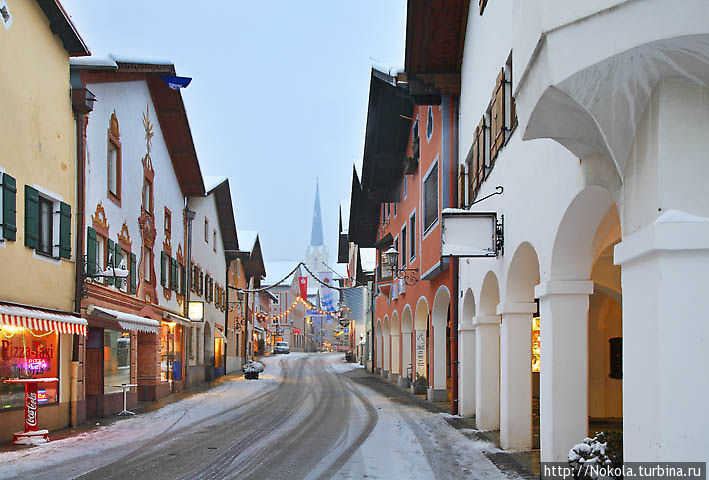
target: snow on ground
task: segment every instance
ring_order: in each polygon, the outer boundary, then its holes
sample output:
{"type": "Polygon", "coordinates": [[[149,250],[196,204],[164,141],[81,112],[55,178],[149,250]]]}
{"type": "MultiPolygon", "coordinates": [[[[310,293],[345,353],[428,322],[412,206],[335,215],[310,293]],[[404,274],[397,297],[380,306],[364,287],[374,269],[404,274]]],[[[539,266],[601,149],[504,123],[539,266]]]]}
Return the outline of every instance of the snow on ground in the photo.
{"type": "Polygon", "coordinates": [[[242,377],[236,378],[226,378],[219,385],[204,392],[191,395],[182,400],[168,404],[161,408],[117,421],[113,424],[74,436],[40,445],[35,447],[0,453],[0,478],[15,478],[26,472],[100,453],[107,458],[118,457],[140,444],[160,436],[169,431],[183,428],[208,419],[245,402],[251,397],[275,388],[281,380],[282,372],[279,363],[282,357],[274,356],[259,359],[265,366],[265,371],[261,373],[258,380],[246,380],[242,377]]]}
{"type": "Polygon", "coordinates": [[[358,363],[354,362],[351,363],[344,360],[344,354],[338,353],[334,354],[327,355],[327,360],[329,361],[329,365],[331,366],[335,373],[340,374],[346,373],[359,368],[365,368],[358,363]]]}
{"type": "Polygon", "coordinates": [[[500,451],[491,443],[471,440],[446,422],[443,415],[429,412],[421,408],[394,403],[369,388],[357,384],[353,387],[360,389],[376,409],[378,414],[378,422],[372,433],[358,450],[333,478],[340,479],[357,479],[361,478],[380,479],[405,478],[414,480],[443,479],[498,479],[506,477],[482,453],[500,451]]]}

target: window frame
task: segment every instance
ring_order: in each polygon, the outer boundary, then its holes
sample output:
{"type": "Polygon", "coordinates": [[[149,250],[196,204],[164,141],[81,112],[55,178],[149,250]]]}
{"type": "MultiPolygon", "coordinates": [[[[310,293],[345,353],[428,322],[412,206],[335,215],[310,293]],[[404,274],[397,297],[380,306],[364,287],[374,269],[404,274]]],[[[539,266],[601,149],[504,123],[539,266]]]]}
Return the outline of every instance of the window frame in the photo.
{"type": "Polygon", "coordinates": [[[204,224],[204,239],[205,243],[209,244],[209,221],[207,217],[205,215],[204,224]]]}
{"type": "Polygon", "coordinates": [[[107,146],[107,197],[119,205],[121,205],[122,181],[122,148],[119,140],[114,137],[109,131],[107,146]],[[115,176],[115,193],[112,189],[113,186],[111,181],[112,175],[115,176]],[[115,151],[115,164],[112,169],[112,151],[115,151]]]}
{"type": "Polygon", "coordinates": [[[411,264],[416,261],[416,250],[418,242],[417,235],[416,221],[417,221],[416,209],[414,209],[410,215],[408,220],[409,226],[409,256],[408,263],[411,264]]]}
{"type": "Polygon", "coordinates": [[[422,205],[424,213],[422,220],[423,230],[423,238],[425,238],[435,227],[438,223],[440,218],[440,183],[439,160],[438,154],[433,163],[424,176],[422,183],[422,205]],[[427,190],[426,183],[435,170],[436,174],[436,186],[435,184],[436,198],[435,219],[428,225],[426,225],[426,219],[427,207],[426,196],[427,190]]]}
{"type": "Polygon", "coordinates": [[[152,273],[151,265],[153,261],[153,254],[149,247],[143,247],[143,255],[144,259],[143,272],[143,280],[147,283],[152,285],[154,279],[152,273]]]}
{"type": "Polygon", "coordinates": [[[433,136],[434,132],[434,128],[435,120],[433,116],[433,113],[432,106],[428,105],[427,115],[427,119],[426,132],[427,142],[430,142],[433,136]],[[430,134],[429,132],[430,129],[430,134]]]}
{"type": "Polygon", "coordinates": [[[52,257],[53,258],[58,258],[58,255],[54,255],[55,242],[54,213],[54,201],[39,193],[38,198],[38,241],[36,251],[39,254],[52,257]],[[48,224],[49,228],[49,243],[48,247],[49,251],[43,250],[44,227],[43,214],[42,205],[48,206],[48,210],[47,214],[49,218],[48,224]]]}
{"type": "Polygon", "coordinates": [[[408,261],[408,253],[407,249],[408,245],[408,241],[407,234],[408,236],[407,221],[402,226],[400,235],[401,241],[400,248],[401,246],[400,256],[401,264],[401,268],[406,268],[408,261]]]}

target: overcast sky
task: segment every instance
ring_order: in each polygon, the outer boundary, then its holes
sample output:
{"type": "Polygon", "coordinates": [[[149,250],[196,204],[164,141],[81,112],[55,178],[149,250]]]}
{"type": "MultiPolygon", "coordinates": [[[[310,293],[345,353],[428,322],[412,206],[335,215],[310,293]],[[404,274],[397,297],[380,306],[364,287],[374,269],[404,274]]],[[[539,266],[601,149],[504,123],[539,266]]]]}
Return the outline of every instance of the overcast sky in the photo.
{"type": "Polygon", "coordinates": [[[209,0],[205,1],[183,0],[61,0],[93,54],[104,56],[108,54],[172,60],[179,75],[193,77],[191,85],[182,92],[203,175],[227,175],[230,181],[238,230],[259,230],[265,260],[302,259],[310,238],[316,176],[319,177],[325,238],[332,264],[336,261],[338,203],[349,198],[352,164],[361,167],[371,65],[402,68],[404,56],[406,0],[209,0]]]}

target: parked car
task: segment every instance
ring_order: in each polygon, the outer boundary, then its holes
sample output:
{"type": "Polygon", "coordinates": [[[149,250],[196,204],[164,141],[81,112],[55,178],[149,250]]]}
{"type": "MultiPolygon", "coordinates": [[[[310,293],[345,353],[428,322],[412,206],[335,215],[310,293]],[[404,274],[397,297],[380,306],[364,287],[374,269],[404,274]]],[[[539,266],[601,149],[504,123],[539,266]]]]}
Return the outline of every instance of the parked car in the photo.
{"type": "Polygon", "coordinates": [[[273,353],[276,354],[289,354],[290,352],[289,343],[284,341],[279,341],[281,342],[277,342],[274,348],[273,353]]]}

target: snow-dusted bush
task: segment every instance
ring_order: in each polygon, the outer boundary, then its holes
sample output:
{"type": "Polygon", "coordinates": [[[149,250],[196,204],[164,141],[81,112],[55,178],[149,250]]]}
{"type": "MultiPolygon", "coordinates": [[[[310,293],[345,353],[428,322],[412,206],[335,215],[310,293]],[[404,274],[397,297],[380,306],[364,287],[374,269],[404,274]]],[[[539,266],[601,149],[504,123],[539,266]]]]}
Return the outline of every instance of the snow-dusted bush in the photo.
{"type": "Polygon", "coordinates": [[[574,473],[574,478],[580,479],[623,478],[622,473],[618,476],[602,477],[595,474],[593,467],[609,467],[611,471],[620,471],[623,463],[622,448],[622,433],[615,431],[599,432],[592,438],[587,437],[580,443],[573,446],[568,453],[568,462],[574,473]]]}

